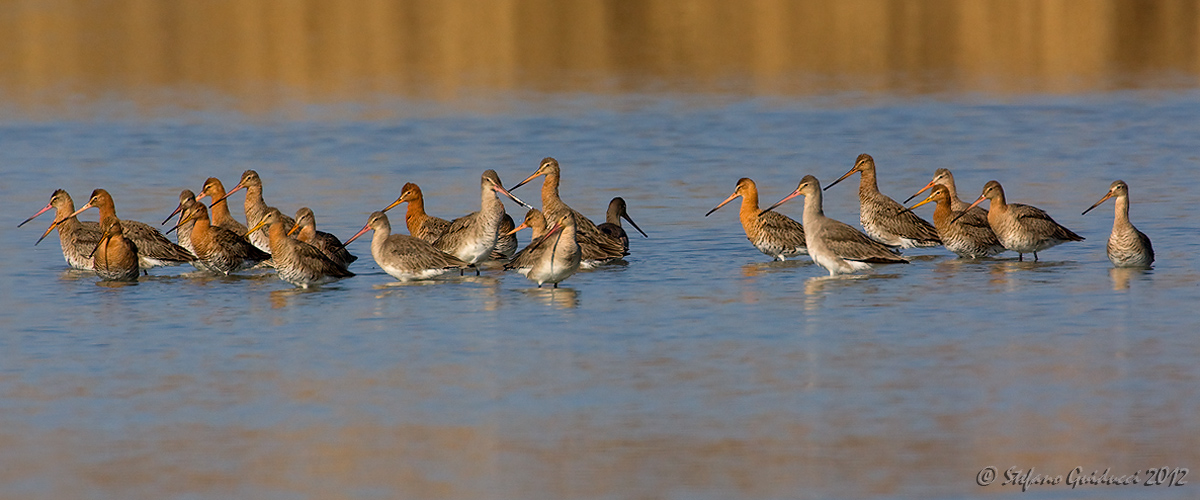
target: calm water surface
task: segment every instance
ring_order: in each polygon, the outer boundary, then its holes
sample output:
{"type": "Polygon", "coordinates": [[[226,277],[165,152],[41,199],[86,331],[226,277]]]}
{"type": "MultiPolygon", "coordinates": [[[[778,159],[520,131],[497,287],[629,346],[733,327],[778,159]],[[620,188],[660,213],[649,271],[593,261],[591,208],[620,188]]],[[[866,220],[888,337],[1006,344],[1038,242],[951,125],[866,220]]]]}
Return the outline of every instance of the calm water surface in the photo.
{"type": "MultiPolygon", "coordinates": [[[[0,195],[8,222],[0,225],[0,326],[0,498],[646,498],[1194,498],[1200,493],[1200,328],[1194,184],[1200,183],[1200,93],[1137,91],[1004,100],[951,96],[894,100],[851,95],[782,99],[673,94],[489,96],[486,114],[419,101],[386,101],[385,120],[335,118],[300,120],[181,110],[157,118],[9,119],[0,121],[0,195]],[[183,267],[155,269],[134,286],[105,286],[88,273],[67,271],[54,236],[34,247],[50,216],[16,229],[61,186],[82,206],[93,187],[110,190],[122,217],[156,224],[171,211],[182,188],[197,190],[209,175],[231,187],[247,167],[262,174],[267,201],[289,213],[309,205],[322,229],[347,238],[411,181],[423,186],[428,212],[448,219],[478,208],[478,174],[494,167],[509,186],[533,172],[544,155],[563,163],[563,199],[598,220],[611,197],[623,196],[648,239],[633,234],[628,262],[578,274],[556,290],[538,289],[519,275],[500,272],[401,286],[372,262],[367,241],[354,243],[356,277],[315,290],[298,290],[265,272],[213,279],[183,267]],[[764,205],[787,195],[805,173],[832,182],[864,151],[876,157],[882,191],[901,200],[925,184],[937,167],[951,167],[967,200],[990,178],[1003,182],[1010,200],[1039,206],[1088,239],[1042,252],[1040,262],[958,260],[942,249],[911,251],[915,262],[836,280],[806,260],[773,264],[745,241],[734,204],[704,218],[744,175],[758,181],[764,205]],[[1133,221],[1154,240],[1158,260],[1153,271],[1115,271],[1104,255],[1113,204],[1080,216],[1119,177],[1131,185],[1133,221]],[[1013,467],[1064,476],[1075,467],[1126,474],[1154,467],[1191,468],[1183,487],[1001,486],[1004,470],[1013,467]],[[976,474],[987,465],[1002,473],[991,487],[976,486],[976,474]]],[[[849,181],[826,192],[826,215],[857,225],[856,187],[849,181]]],[[[514,192],[536,202],[540,181],[514,192]]],[[[799,219],[801,202],[781,209],[799,219]]]]}

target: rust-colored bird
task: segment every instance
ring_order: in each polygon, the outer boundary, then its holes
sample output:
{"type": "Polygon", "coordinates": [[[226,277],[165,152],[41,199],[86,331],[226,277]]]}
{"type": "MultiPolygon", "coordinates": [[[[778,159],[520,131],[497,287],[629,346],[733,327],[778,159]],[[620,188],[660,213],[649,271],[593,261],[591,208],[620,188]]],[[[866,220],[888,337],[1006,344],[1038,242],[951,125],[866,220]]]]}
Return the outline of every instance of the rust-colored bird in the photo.
{"type": "Polygon", "coordinates": [[[204,183],[200,195],[195,198],[198,202],[209,196],[214,201],[210,207],[210,218],[213,225],[225,228],[239,235],[247,235],[247,226],[236,220],[232,215],[225,199],[227,194],[221,181],[214,177],[210,177],[204,183]]]}
{"type": "Polygon", "coordinates": [[[383,213],[402,203],[408,203],[405,219],[406,225],[411,235],[430,243],[436,241],[450,227],[450,221],[429,215],[425,212],[423,195],[419,185],[410,182],[405,184],[398,199],[385,208],[383,213]]]}
{"type": "Polygon", "coordinates": [[[257,248],[244,237],[224,228],[212,225],[207,208],[203,203],[196,202],[189,205],[185,210],[184,216],[177,228],[192,222],[191,241],[197,258],[192,264],[198,269],[211,273],[224,275],[251,268],[270,258],[269,254],[257,248]]]}
{"type": "MultiPolygon", "coordinates": [[[[120,220],[124,235],[134,242],[138,251],[139,263],[140,268],[144,270],[154,267],[180,265],[192,262],[197,258],[193,253],[179,245],[170,241],[157,229],[145,223],[129,220],[120,220]]],[[[86,205],[77,210],[71,215],[76,215],[90,208],[96,207],[100,213],[100,219],[103,220],[107,217],[117,217],[113,200],[110,194],[105,189],[95,189],[86,205]]]]}
{"type": "Polygon", "coordinates": [[[805,232],[802,224],[778,212],[759,210],[759,194],[755,182],[748,178],[740,178],[737,183],[734,192],[718,205],[705,214],[706,217],[737,198],[742,197],[739,219],[749,241],[764,254],[783,262],[789,257],[808,254],[805,241],[805,232]]]}
{"type": "MultiPolygon", "coordinates": [[[[220,198],[215,198],[213,204],[215,206],[223,202],[226,198],[239,190],[246,189],[246,196],[244,204],[244,209],[248,225],[257,226],[272,208],[266,204],[263,198],[263,186],[262,181],[258,173],[253,169],[244,171],[239,182],[235,187],[220,198]]],[[[270,249],[269,236],[264,228],[247,234],[250,242],[259,249],[269,253],[270,249]]],[[[283,214],[283,221],[287,227],[294,226],[295,221],[283,214]]]]}
{"type": "Polygon", "coordinates": [[[949,250],[964,258],[980,258],[998,254],[1005,250],[988,224],[985,211],[982,219],[978,218],[974,213],[962,210],[952,211],[953,198],[948,188],[940,184],[935,184],[931,193],[925,200],[913,206],[912,210],[931,202],[937,202],[933,219],[944,246],[949,250]]]}
{"type": "Polygon", "coordinates": [[[302,207],[296,212],[295,219],[296,223],[288,232],[289,237],[295,233],[295,238],[316,248],[336,263],[346,268],[358,258],[350,253],[339,239],[333,234],[317,230],[314,212],[309,207],[302,207]]]}
{"type": "Polygon", "coordinates": [[[103,232],[100,242],[93,251],[93,269],[103,280],[116,281],[137,281],[140,272],[136,244],[124,235],[122,225],[114,215],[102,219],[103,232]]]}

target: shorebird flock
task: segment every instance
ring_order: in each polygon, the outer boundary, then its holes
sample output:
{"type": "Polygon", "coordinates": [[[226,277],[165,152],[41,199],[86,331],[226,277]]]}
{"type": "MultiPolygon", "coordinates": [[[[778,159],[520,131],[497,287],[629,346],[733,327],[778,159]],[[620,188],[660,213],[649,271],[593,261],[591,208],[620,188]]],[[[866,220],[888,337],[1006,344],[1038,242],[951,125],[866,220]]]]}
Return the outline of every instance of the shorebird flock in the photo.
{"type": "Polygon", "coordinates": [[[358,259],[346,247],[371,230],[370,251],[379,268],[401,281],[429,279],[457,269],[460,275],[470,268],[478,275],[480,266],[491,264],[518,272],[541,287],[545,283],[557,288],[559,283],[579,271],[627,257],[630,240],[621,225],[622,218],[646,236],[627,213],[625,201],[619,197],[611,201],[605,222],[598,226],[559,198],[560,167],[554,158],[545,158],[537,170],[512,190],[544,175],[541,211],[526,203],[506,189],[494,169],[480,175],[480,210],[451,221],[425,214],[422,192],[416,184],[407,183],[394,203],[370,215],[362,229],[343,244],[336,236],[317,230],[315,213],[307,207],[300,208],[293,219],[264,201],[262,177],[254,170],[244,171],[237,185],[227,192],[218,178],[207,178],[198,196],[186,188],[180,193],[178,205],[160,226],[179,216],[176,224],[164,232],[148,224],[118,218],[112,196],[104,189],[94,189],[87,203],[77,210],[68,192],[58,188],[46,206],[17,227],[53,209],[56,217],[35,244],[57,229],[64,257],[70,267],[95,272],[102,280],[134,281],[154,267],[190,264],[200,271],[221,276],[256,268],[273,268],[281,280],[304,288],[354,276],[348,267],[358,259]],[[386,211],[407,202],[405,221],[409,234],[393,234],[386,211]],[[228,197],[245,189],[244,211],[247,225],[235,220],[228,207],[228,197]],[[529,209],[519,227],[505,211],[501,195],[529,209]],[[519,252],[515,233],[529,227],[533,232],[532,242],[519,252]],[[91,208],[99,210],[100,222],[80,221],[77,216],[91,208]],[[166,236],[177,232],[175,243],[166,236]],[[207,206],[201,200],[207,197],[213,200],[207,206]]]}
{"type": "MultiPolygon", "coordinates": [[[[480,210],[451,221],[426,214],[420,186],[406,183],[394,203],[370,214],[363,228],[343,243],[332,234],[317,230],[315,213],[303,206],[291,218],[263,201],[263,181],[255,170],[247,170],[229,192],[217,178],[206,179],[198,195],[186,189],[180,193],[178,206],[159,226],[178,219],[165,233],[150,224],[117,218],[113,197],[104,189],[94,189],[87,203],[77,210],[67,191],[56,189],[47,205],[17,227],[53,209],[56,217],[36,243],[57,229],[64,258],[70,267],[95,272],[102,280],[134,281],[154,267],[190,264],[201,272],[224,275],[257,268],[273,268],[280,279],[303,288],[354,276],[349,268],[357,259],[346,247],[371,230],[370,253],[379,267],[400,281],[430,279],[456,269],[461,274],[488,265],[518,272],[540,286],[558,284],[579,271],[622,259],[629,254],[629,238],[622,226],[622,218],[647,237],[627,213],[626,201],[618,196],[610,202],[604,223],[598,225],[566,204],[559,196],[560,164],[548,156],[529,177],[506,190],[494,169],[480,175],[480,210]],[[510,192],[543,176],[540,211],[510,192]],[[404,220],[409,234],[393,234],[387,211],[407,202],[404,220]],[[247,224],[237,221],[229,211],[227,198],[245,189],[244,212],[247,224]],[[501,195],[528,209],[519,226],[506,212],[501,195]],[[532,231],[532,242],[519,252],[516,234],[527,227],[532,231]],[[80,221],[77,216],[91,208],[99,210],[99,222],[80,221]],[[176,232],[176,243],[166,236],[176,232]]],[[[926,199],[908,208],[878,191],[874,158],[862,153],[849,171],[823,189],[816,177],[807,174],[792,193],[766,209],[760,209],[756,184],[749,178],[739,179],[733,193],[704,216],[742,197],[739,218],[748,239],[760,252],[780,261],[805,254],[832,275],[857,272],[878,264],[908,264],[901,249],[943,246],[961,258],[979,259],[1014,250],[1020,260],[1063,243],[1084,239],[1034,206],[1007,202],[1000,182],[988,181],[975,203],[960,201],[951,171],[938,168],[930,182],[906,200],[930,190],[926,199]],[[822,193],[855,174],[860,174],[859,190],[861,230],[823,215],[822,193]],[[799,223],[776,210],[795,196],[804,196],[803,217],[799,223]],[[912,210],[935,202],[932,225],[912,210]],[[987,211],[978,205],[989,200],[987,211]]],[[[1114,266],[1149,268],[1155,258],[1149,238],[1129,223],[1128,185],[1119,180],[1112,183],[1107,194],[1082,214],[1115,197],[1115,218],[1106,253],[1114,266]]]]}

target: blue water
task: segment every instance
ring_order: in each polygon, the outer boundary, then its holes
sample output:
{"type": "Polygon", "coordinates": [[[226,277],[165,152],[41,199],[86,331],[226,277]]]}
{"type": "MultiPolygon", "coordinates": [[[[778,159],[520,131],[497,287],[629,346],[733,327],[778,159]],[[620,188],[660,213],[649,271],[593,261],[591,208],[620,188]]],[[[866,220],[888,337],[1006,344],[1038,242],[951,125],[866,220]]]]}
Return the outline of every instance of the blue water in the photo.
{"type": "MultiPolygon", "coordinates": [[[[0,326],[0,497],[23,498],[482,498],[993,498],[995,493],[1026,498],[1192,498],[1196,487],[1047,487],[977,486],[974,475],[985,466],[1030,468],[1064,475],[1073,468],[1133,470],[1164,466],[1197,468],[1192,482],[1200,481],[1199,315],[1195,204],[1200,144],[1200,94],[1141,91],[1077,96],[870,98],[854,95],[799,99],[660,94],[609,96],[499,96],[487,113],[427,102],[386,101],[380,119],[356,118],[353,109],[308,110],[301,119],[207,111],[0,121],[0,195],[10,223],[0,226],[0,326]],[[314,290],[298,290],[262,270],[230,278],[198,277],[190,267],[158,268],[132,286],[99,286],[94,275],[67,270],[54,236],[34,246],[50,215],[16,229],[61,186],[82,206],[92,188],[108,189],[121,217],[157,224],[174,208],[180,189],[198,190],[207,176],[218,176],[231,188],[244,168],[261,173],[267,202],[289,213],[309,205],[321,229],[348,238],[409,181],[422,185],[429,213],[450,219],[478,209],[478,175],[490,167],[510,186],[532,173],[543,156],[556,156],[563,168],[562,198],[598,220],[612,196],[622,196],[649,239],[632,232],[628,262],[574,275],[555,291],[502,271],[401,286],[372,262],[367,241],[354,243],[356,277],[314,290]],[[836,280],[806,260],[774,264],[745,241],[735,203],[705,218],[743,176],[757,180],[764,206],[788,194],[806,173],[830,183],[864,151],[876,157],[881,190],[901,201],[924,185],[937,167],[953,169],[963,199],[973,199],[986,180],[999,179],[1011,201],[1037,205],[1088,239],[1040,252],[1041,262],[1017,262],[1011,253],[995,260],[963,261],[940,249],[909,251],[915,262],[836,280]],[[1080,216],[1118,177],[1130,184],[1133,222],[1153,239],[1158,258],[1152,271],[1114,272],[1104,254],[1113,204],[1080,216]]],[[[849,181],[825,192],[825,214],[857,226],[856,187],[849,181]]],[[[514,193],[539,205],[538,180],[514,193]]],[[[780,210],[799,219],[800,202],[780,210]]]]}

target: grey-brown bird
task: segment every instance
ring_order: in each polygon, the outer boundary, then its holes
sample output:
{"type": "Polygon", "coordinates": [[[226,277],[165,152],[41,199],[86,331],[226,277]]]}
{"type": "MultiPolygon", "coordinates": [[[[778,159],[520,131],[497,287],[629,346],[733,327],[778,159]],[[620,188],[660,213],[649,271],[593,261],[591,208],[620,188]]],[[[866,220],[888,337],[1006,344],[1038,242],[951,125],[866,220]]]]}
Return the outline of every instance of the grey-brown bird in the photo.
{"type": "Polygon", "coordinates": [[[861,173],[858,195],[860,200],[860,222],[864,230],[872,239],[889,246],[904,248],[929,247],[938,246],[941,242],[935,227],[899,203],[879,191],[876,178],[876,167],[873,158],[867,154],[860,154],[852,168],[838,179],[825,188],[827,190],[855,173],[861,173]]]}
{"type": "Polygon", "coordinates": [[[260,222],[250,229],[252,233],[264,227],[268,230],[273,265],[280,279],[297,287],[306,288],[353,276],[354,274],[313,246],[288,236],[287,231],[296,224],[286,222],[283,214],[276,209],[270,209],[260,222]]]}
{"type": "Polygon", "coordinates": [[[803,218],[807,251],[813,261],[830,272],[831,276],[836,274],[853,272],[870,268],[870,263],[908,263],[907,259],[899,255],[897,251],[871,238],[849,225],[823,215],[822,192],[818,179],[811,175],[805,175],[794,192],[763,211],[764,214],[799,195],[805,195],[803,218]]]}
{"type": "MultiPolygon", "coordinates": [[[[234,193],[242,189],[246,189],[246,195],[244,203],[244,209],[248,226],[257,226],[272,207],[267,205],[263,197],[263,183],[258,173],[253,169],[244,171],[239,182],[235,187],[220,198],[215,198],[212,205],[216,206],[234,193]]],[[[263,228],[247,234],[249,241],[265,252],[270,252],[269,236],[264,225],[263,228]]],[[[294,225],[295,221],[281,213],[285,226],[290,227],[294,225]]]]}
{"type": "Polygon", "coordinates": [[[1107,256],[1115,267],[1149,268],[1154,260],[1154,252],[1149,237],[1137,229],[1129,220],[1129,210],[1128,187],[1124,181],[1118,180],[1112,183],[1107,194],[1082,213],[1085,214],[1111,198],[1115,199],[1113,228],[1106,246],[1107,256]]]}
{"type": "Polygon", "coordinates": [[[370,215],[366,224],[360,231],[346,241],[347,246],[368,231],[375,230],[371,243],[371,253],[374,260],[385,272],[401,281],[428,279],[442,274],[449,270],[467,268],[469,264],[454,256],[441,251],[422,239],[402,234],[391,234],[390,222],[384,212],[378,211],[370,215]]]}
{"type": "Polygon", "coordinates": [[[550,157],[543,159],[535,172],[512,188],[514,190],[540,176],[545,176],[542,187],[541,196],[543,205],[541,209],[547,220],[559,220],[563,214],[569,212],[573,215],[576,226],[576,236],[583,253],[583,267],[588,268],[604,263],[620,259],[629,254],[619,240],[602,232],[587,217],[568,206],[559,196],[559,189],[561,177],[561,170],[558,161],[550,157]]]}
{"type": "Polygon", "coordinates": [[[552,283],[554,288],[558,288],[558,284],[578,271],[581,265],[581,250],[576,240],[574,215],[566,211],[551,228],[515,256],[504,268],[516,270],[541,287],[544,283],[552,283]]]}
{"type": "Polygon", "coordinates": [[[1029,205],[1014,203],[1010,204],[1006,202],[1004,190],[998,181],[992,180],[985,185],[980,196],[970,207],[974,207],[986,200],[990,200],[988,212],[988,221],[991,228],[1001,243],[1006,249],[1018,252],[1019,261],[1023,261],[1023,253],[1033,253],[1036,262],[1038,258],[1037,252],[1047,249],[1068,241],[1084,241],[1083,237],[1078,235],[1055,221],[1043,210],[1029,205]]]}
{"type": "MultiPolygon", "coordinates": [[[[195,195],[191,190],[183,189],[180,194],[178,205],[168,217],[161,224],[165,224],[178,214],[181,223],[185,217],[183,213],[190,204],[197,203],[195,195]]],[[[195,254],[190,240],[192,227],[195,222],[188,222],[184,225],[178,225],[173,229],[176,233],[176,238],[177,244],[195,254]]],[[[166,234],[170,234],[169,230],[166,234]]]]}
{"type": "Polygon", "coordinates": [[[73,268],[87,270],[92,270],[93,260],[87,256],[96,246],[100,240],[102,232],[99,222],[93,221],[81,221],[73,214],[76,212],[73,201],[69,194],[64,189],[57,189],[52,193],[49,204],[17,226],[20,227],[51,209],[55,209],[55,219],[49,227],[37,241],[38,244],[56,228],[59,232],[60,243],[65,261],[73,268]]]}
{"type": "Polygon", "coordinates": [[[496,245],[500,223],[505,213],[504,207],[498,195],[502,193],[522,205],[527,205],[505,189],[495,171],[490,169],[481,174],[481,206],[480,210],[459,218],[452,221],[449,228],[438,239],[433,242],[433,246],[472,265],[480,263],[489,258],[496,245]]]}

